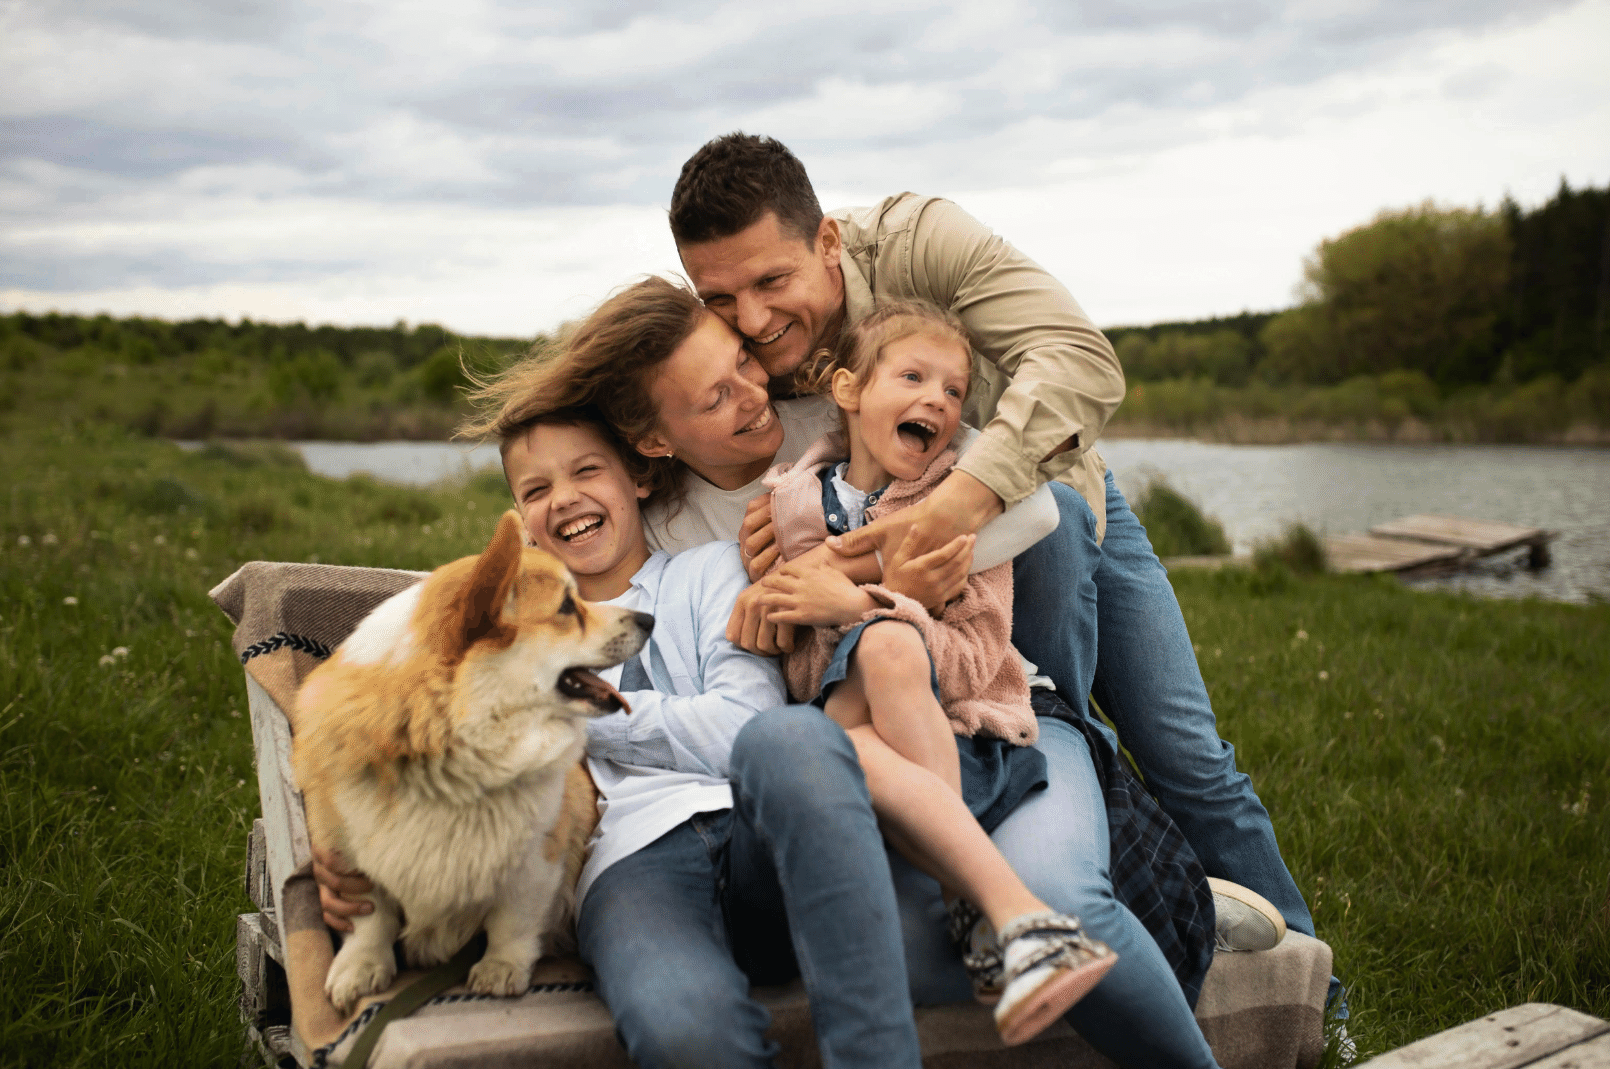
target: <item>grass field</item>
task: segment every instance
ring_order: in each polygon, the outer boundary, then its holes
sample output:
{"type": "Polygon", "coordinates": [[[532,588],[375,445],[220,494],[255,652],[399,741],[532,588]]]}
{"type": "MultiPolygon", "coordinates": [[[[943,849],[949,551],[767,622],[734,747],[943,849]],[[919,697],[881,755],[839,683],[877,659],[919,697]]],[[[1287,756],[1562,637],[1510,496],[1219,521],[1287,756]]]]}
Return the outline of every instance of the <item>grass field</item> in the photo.
{"type": "MultiPolygon", "coordinates": [[[[233,969],[233,914],[249,908],[240,880],[246,833],[256,808],[242,674],[227,645],[229,627],[205,593],[243,560],[280,559],[424,568],[480,548],[505,498],[495,478],[425,491],[314,477],[274,447],[215,448],[190,454],[107,427],[65,429],[16,413],[0,436],[6,461],[0,509],[0,1065],[235,1065],[243,1052],[233,969]]],[[[1387,1049],[1501,1006],[1536,999],[1610,1016],[1610,745],[1610,607],[1483,601],[1408,591],[1387,580],[1294,577],[1280,571],[1181,574],[1176,581],[1222,725],[1272,813],[1286,855],[1350,986],[1352,1033],[1364,1053],[1387,1049]]]]}

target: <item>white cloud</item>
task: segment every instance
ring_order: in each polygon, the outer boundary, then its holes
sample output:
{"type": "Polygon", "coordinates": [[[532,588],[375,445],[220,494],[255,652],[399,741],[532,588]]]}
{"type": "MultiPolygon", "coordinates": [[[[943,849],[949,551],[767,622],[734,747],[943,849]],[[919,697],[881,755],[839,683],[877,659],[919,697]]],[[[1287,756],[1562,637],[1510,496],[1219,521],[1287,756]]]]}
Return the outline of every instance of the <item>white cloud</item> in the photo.
{"type": "Polygon", "coordinates": [[[1545,199],[1564,172],[1576,185],[1610,179],[1610,79],[1600,53],[1610,34],[1610,0],[1528,6],[1447,0],[1268,3],[915,4],[869,11],[840,0],[810,10],[604,0],[587,7],[414,2],[163,6],[100,2],[11,9],[0,53],[0,306],[361,321],[438,320],[458,329],[527,334],[579,313],[629,276],[676,267],[662,215],[679,164],[706,138],[739,127],[784,138],[805,160],[827,204],[867,201],[902,188],[949,194],[1061,275],[1100,323],[1224,314],[1286,303],[1303,257],[1318,241],[1389,207],[1424,200],[1492,204],[1508,190],[1528,204],[1545,199]]]}

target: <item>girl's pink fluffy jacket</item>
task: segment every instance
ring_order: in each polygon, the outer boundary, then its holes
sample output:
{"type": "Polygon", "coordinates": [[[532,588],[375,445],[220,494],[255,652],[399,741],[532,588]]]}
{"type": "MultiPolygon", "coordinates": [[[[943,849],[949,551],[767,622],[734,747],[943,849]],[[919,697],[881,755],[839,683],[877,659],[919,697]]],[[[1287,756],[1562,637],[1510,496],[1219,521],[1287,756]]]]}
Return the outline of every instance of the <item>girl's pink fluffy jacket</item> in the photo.
{"type": "MultiPolygon", "coordinates": [[[[1007,562],[971,576],[962,595],[947,605],[937,621],[915,600],[876,584],[862,586],[881,606],[845,627],[812,628],[798,639],[795,651],[784,655],[784,669],[790,691],[797,700],[809,701],[819,693],[821,680],[840,638],[858,623],[882,617],[903,620],[919,628],[937,673],[942,705],[957,735],[971,736],[979,732],[1024,746],[1037,740],[1038,730],[1020,657],[1010,645],[1012,610],[1012,565],[1007,562]]],[[[763,479],[772,492],[773,524],[782,560],[791,560],[824,541],[828,534],[821,506],[820,469],[847,456],[844,438],[831,433],[812,445],[796,464],[775,466],[763,479]]],[[[867,512],[868,522],[926,498],[954,466],[958,454],[948,449],[917,480],[895,480],[867,512]]]]}

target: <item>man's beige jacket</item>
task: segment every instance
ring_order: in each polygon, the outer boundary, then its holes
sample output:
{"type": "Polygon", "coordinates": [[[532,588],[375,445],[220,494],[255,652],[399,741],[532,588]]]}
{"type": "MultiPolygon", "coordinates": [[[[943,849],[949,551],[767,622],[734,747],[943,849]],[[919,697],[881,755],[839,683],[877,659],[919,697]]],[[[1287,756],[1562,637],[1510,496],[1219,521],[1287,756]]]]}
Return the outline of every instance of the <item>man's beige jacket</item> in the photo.
{"type": "Polygon", "coordinates": [[[1092,447],[1125,394],[1124,378],[1112,346],[1067,291],[1051,275],[950,201],[903,192],[871,207],[843,209],[830,213],[840,224],[847,324],[857,322],[885,298],[922,298],[958,314],[971,336],[976,360],[963,418],[984,431],[956,466],[992,489],[1008,507],[1054,479],[1076,488],[1096,514],[1098,540],[1105,534],[1105,463],[1092,447]],[[1064,452],[1053,453],[1071,437],[1076,443],[1064,452]]]}

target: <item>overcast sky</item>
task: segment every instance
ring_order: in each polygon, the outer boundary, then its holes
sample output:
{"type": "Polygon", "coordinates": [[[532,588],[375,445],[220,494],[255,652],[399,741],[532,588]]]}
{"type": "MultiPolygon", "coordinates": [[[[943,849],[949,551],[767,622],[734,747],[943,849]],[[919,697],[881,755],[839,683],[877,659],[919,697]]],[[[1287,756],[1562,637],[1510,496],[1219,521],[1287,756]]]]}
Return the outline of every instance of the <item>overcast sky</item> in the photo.
{"type": "Polygon", "coordinates": [[[0,0],[0,308],[350,323],[438,322],[464,332],[528,336],[580,313],[636,274],[677,269],[664,214],[679,164],[708,138],[735,129],[778,136],[803,159],[828,209],[908,189],[950,196],[1057,274],[1103,326],[1284,307],[1313,246],[1382,210],[1432,198],[1444,204],[1542,203],[1565,175],[1575,186],[1610,180],[1610,0],[1227,0],[1060,0],[1054,3],[667,3],[589,0],[560,5],[434,0],[233,0],[0,0]]]}

